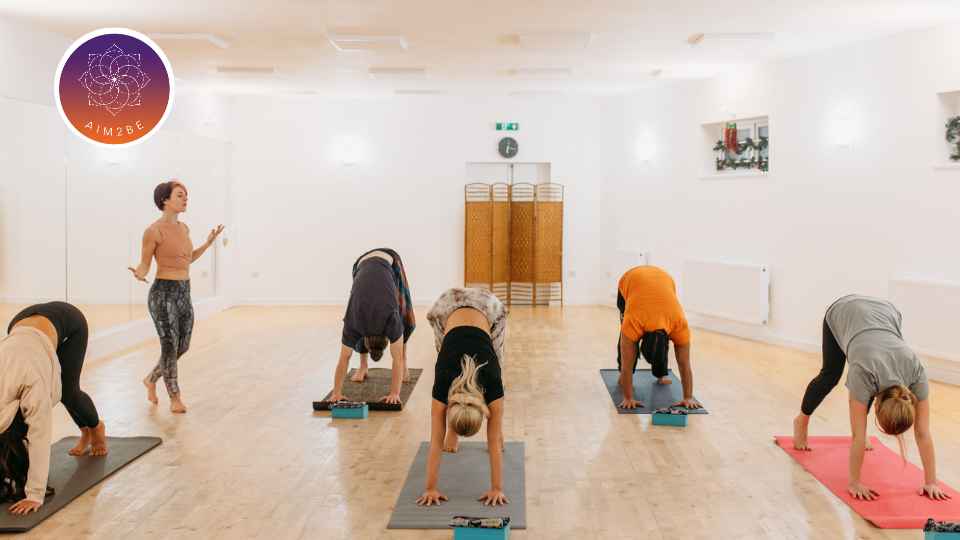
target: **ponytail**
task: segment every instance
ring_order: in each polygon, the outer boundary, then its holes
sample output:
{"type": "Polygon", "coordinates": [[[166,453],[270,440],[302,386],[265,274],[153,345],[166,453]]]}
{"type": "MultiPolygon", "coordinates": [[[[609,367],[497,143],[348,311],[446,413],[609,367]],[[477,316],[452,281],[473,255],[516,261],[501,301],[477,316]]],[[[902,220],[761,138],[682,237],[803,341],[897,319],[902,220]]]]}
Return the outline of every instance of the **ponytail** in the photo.
{"type": "Polygon", "coordinates": [[[482,425],[483,419],[489,417],[490,413],[477,380],[479,371],[485,364],[477,365],[475,359],[464,354],[461,366],[463,371],[452,383],[448,393],[448,416],[450,420],[450,425],[458,435],[468,437],[477,433],[482,425]]]}
{"type": "Polygon", "coordinates": [[[906,452],[902,434],[909,430],[915,423],[917,398],[910,389],[902,385],[895,385],[884,390],[875,395],[876,423],[880,430],[886,434],[897,437],[901,455],[904,461],[906,452]]]}

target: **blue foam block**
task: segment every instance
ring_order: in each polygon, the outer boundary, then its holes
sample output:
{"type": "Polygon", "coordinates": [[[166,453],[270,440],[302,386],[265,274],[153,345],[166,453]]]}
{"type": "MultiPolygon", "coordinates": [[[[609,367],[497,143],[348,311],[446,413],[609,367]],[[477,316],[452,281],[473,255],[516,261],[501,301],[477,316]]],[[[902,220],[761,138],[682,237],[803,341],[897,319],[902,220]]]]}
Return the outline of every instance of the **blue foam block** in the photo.
{"type": "Polygon", "coordinates": [[[924,535],[924,540],[960,540],[960,533],[956,532],[946,532],[926,531],[924,535]]]}
{"type": "Polygon", "coordinates": [[[655,425],[661,425],[683,427],[687,427],[687,419],[688,415],[684,414],[679,414],[659,413],[655,412],[652,416],[652,423],[655,425]]]}
{"type": "Polygon", "coordinates": [[[331,408],[332,417],[338,419],[364,419],[368,418],[369,408],[365,402],[361,407],[352,406],[350,407],[346,407],[334,405],[331,408]]]}
{"type": "Polygon", "coordinates": [[[510,527],[509,524],[502,528],[490,528],[460,527],[454,528],[454,540],[507,540],[509,537],[510,527]]]}

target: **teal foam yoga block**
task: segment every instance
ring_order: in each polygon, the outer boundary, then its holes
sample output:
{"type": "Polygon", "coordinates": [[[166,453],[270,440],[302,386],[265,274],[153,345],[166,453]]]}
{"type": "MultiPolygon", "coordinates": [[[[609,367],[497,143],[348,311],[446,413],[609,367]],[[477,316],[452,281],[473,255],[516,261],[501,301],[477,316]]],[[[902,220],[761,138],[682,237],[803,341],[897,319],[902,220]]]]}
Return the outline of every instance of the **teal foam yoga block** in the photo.
{"type": "Polygon", "coordinates": [[[960,532],[945,532],[925,531],[924,540],[960,540],[960,532]]]}
{"type": "Polygon", "coordinates": [[[687,418],[688,416],[685,411],[672,411],[662,409],[655,411],[652,415],[652,423],[655,425],[661,425],[683,427],[687,426],[687,418]]]}
{"type": "Polygon", "coordinates": [[[507,540],[509,537],[510,527],[509,524],[502,528],[486,528],[460,527],[454,528],[454,540],[507,540]]]}
{"type": "Polygon", "coordinates": [[[332,417],[338,419],[364,419],[368,418],[369,408],[365,402],[361,404],[334,404],[331,408],[332,417]]]}

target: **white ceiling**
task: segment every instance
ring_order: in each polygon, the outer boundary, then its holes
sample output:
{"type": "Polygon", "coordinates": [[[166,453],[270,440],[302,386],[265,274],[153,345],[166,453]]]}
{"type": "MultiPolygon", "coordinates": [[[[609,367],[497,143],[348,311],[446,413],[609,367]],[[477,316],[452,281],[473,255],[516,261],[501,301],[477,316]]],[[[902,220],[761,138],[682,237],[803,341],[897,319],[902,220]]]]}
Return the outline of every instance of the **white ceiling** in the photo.
{"type": "Polygon", "coordinates": [[[310,93],[352,95],[401,91],[445,91],[453,93],[528,93],[549,92],[619,93],[667,80],[708,77],[749,64],[902,32],[960,21],[960,0],[740,0],[729,2],[710,0],[367,0],[0,0],[0,15],[74,38],[102,26],[125,26],[145,33],[210,34],[212,39],[157,39],[173,63],[176,76],[184,86],[225,92],[310,93]],[[327,40],[330,34],[402,36],[408,48],[378,52],[341,52],[327,40]],[[273,67],[274,73],[222,73],[217,67],[273,67]],[[755,39],[715,39],[712,34],[761,34],[755,39]],[[706,32],[705,40],[695,47],[686,43],[689,35],[706,32]],[[373,77],[369,69],[388,68],[373,77]],[[422,72],[392,68],[422,68],[422,72]]]}

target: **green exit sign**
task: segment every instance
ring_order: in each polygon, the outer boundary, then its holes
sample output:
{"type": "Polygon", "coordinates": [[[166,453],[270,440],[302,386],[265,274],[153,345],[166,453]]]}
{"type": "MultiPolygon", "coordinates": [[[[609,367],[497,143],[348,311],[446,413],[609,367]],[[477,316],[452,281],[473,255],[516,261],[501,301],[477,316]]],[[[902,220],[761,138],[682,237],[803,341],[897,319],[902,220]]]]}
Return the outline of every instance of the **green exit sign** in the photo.
{"type": "Polygon", "coordinates": [[[515,122],[496,122],[496,131],[519,131],[519,123],[515,122]]]}

